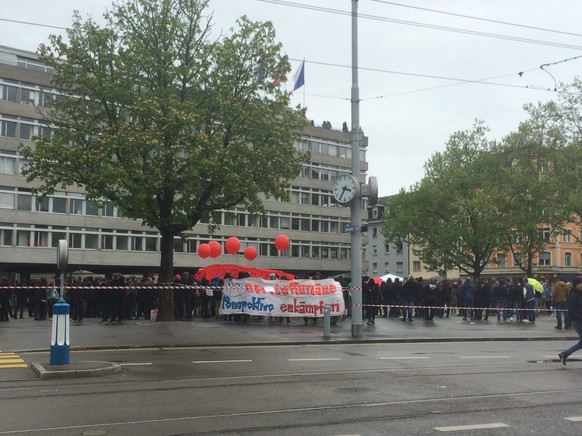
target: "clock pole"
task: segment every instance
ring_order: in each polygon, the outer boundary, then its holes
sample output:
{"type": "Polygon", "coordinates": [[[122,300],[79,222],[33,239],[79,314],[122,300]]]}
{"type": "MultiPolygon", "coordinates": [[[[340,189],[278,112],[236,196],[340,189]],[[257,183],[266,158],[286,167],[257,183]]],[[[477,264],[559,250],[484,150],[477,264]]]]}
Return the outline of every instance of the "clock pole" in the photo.
{"type": "MultiPolygon", "coordinates": [[[[363,333],[362,300],[362,260],[361,237],[361,215],[362,199],[361,190],[357,188],[355,197],[351,203],[351,222],[354,228],[351,237],[351,259],[352,313],[351,319],[352,325],[352,337],[361,337],[363,333]]],[[[351,137],[352,157],[352,175],[360,185],[360,137],[359,110],[358,65],[357,22],[357,4],[358,0],[352,0],[352,76],[351,99],[351,115],[352,121],[351,137]]]]}

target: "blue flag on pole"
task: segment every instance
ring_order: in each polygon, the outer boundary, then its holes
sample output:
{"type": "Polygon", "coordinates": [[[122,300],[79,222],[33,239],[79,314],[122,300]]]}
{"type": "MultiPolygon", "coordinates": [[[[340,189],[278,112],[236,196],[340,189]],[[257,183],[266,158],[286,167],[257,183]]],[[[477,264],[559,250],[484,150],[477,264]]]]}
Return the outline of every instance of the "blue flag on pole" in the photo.
{"type": "Polygon", "coordinates": [[[293,91],[297,90],[298,89],[304,85],[304,61],[303,61],[298,68],[294,75],[294,86],[293,91]]]}

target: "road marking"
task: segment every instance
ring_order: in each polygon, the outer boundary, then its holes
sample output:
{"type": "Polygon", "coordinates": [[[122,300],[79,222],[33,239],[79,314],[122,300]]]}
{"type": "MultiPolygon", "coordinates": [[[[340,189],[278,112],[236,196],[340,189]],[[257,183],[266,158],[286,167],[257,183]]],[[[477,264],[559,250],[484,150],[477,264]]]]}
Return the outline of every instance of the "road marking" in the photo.
{"type": "Polygon", "coordinates": [[[383,360],[399,360],[418,359],[428,359],[428,357],[426,356],[394,356],[392,357],[377,357],[374,359],[383,360]]]}
{"type": "Polygon", "coordinates": [[[434,430],[442,432],[462,431],[471,430],[491,429],[498,428],[502,428],[509,427],[509,425],[502,423],[492,423],[488,424],[483,424],[463,425],[457,426],[439,427],[435,427],[434,430]]]}
{"type": "Polygon", "coordinates": [[[573,422],[578,422],[582,421],[582,416],[575,416],[573,417],[566,417],[563,419],[573,422]]]}
{"type": "Polygon", "coordinates": [[[27,368],[28,366],[22,358],[15,353],[8,352],[0,353],[0,369],[21,368],[27,368]]]}
{"type": "Polygon", "coordinates": [[[287,360],[291,362],[308,361],[340,361],[343,359],[339,358],[290,358],[287,360]]]}
{"type": "Polygon", "coordinates": [[[213,360],[209,361],[192,361],[193,364],[204,364],[223,363],[245,363],[252,362],[252,360],[213,360]]]}
{"type": "Polygon", "coordinates": [[[151,363],[141,363],[135,362],[137,363],[120,363],[119,366],[148,366],[153,364],[151,363]]]}
{"type": "Polygon", "coordinates": [[[510,358],[510,356],[460,356],[461,359],[506,359],[510,358]]]}

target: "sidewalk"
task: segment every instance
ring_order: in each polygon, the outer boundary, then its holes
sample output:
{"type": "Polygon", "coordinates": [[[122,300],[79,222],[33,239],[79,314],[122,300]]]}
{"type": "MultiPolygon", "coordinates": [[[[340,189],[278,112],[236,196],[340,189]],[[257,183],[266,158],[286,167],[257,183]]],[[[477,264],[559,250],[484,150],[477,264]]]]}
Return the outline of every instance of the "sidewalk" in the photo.
{"type": "MultiPolygon", "coordinates": [[[[555,318],[547,315],[541,315],[535,323],[498,322],[494,316],[487,321],[463,321],[461,317],[437,318],[432,322],[416,319],[411,323],[393,319],[377,318],[374,326],[368,326],[365,319],[362,337],[353,337],[350,318],[339,320],[336,326],[331,326],[330,338],[324,338],[322,318],[316,326],[310,321],[306,327],[302,318],[292,318],[292,324],[256,320],[236,323],[213,319],[198,319],[182,322],[155,322],[144,320],[132,320],[117,324],[100,324],[98,319],[85,319],[80,322],[71,321],[70,334],[70,350],[116,348],[124,348],[247,345],[308,344],[316,343],[415,342],[484,341],[578,340],[575,330],[555,330],[555,318]]],[[[52,321],[36,321],[25,318],[0,323],[0,352],[28,352],[49,351],[52,321]]]]}

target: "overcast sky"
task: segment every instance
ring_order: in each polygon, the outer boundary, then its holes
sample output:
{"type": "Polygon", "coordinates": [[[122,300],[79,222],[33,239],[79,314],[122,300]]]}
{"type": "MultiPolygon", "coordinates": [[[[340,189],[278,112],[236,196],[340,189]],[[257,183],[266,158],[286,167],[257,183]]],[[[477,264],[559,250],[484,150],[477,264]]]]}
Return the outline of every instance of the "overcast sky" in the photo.
{"type": "MultiPolygon", "coordinates": [[[[435,152],[444,150],[446,141],[453,132],[471,129],[477,118],[491,128],[490,139],[500,139],[518,126],[527,117],[522,108],[525,103],[555,99],[555,83],[571,83],[582,69],[582,0],[435,0],[397,0],[393,2],[381,0],[360,0],[358,4],[359,20],[358,44],[359,50],[360,125],[369,139],[369,175],[378,176],[380,195],[392,195],[420,180],[424,173],[423,165],[435,152]]],[[[254,20],[273,22],[294,70],[305,59],[305,87],[295,92],[292,103],[306,105],[308,117],[318,125],[329,120],[334,128],[340,129],[344,121],[351,127],[351,53],[352,39],[351,0],[211,0],[209,11],[214,11],[215,30],[229,29],[238,17],[245,15],[254,20]]],[[[63,27],[70,26],[73,9],[99,19],[112,0],[20,0],[16,2],[4,0],[0,16],[0,44],[32,51],[52,33],[63,33],[60,29],[8,22],[12,20],[63,27]]],[[[289,91],[292,87],[291,79],[286,85],[289,91]]]]}

